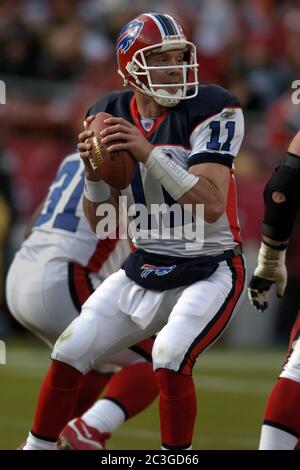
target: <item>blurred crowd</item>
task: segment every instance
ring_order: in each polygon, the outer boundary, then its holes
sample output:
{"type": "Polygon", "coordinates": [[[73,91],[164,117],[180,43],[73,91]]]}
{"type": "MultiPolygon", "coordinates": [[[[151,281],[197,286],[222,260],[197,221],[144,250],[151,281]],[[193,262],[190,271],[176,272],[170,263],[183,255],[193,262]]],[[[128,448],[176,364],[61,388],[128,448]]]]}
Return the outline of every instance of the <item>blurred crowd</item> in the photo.
{"type": "MultiPolygon", "coordinates": [[[[246,136],[237,163],[237,177],[240,200],[240,214],[244,238],[247,243],[258,243],[262,213],[262,188],[271,171],[282,156],[292,137],[300,127],[300,105],[292,102],[293,82],[300,79],[300,0],[47,0],[0,0],[0,79],[6,83],[6,105],[0,104],[0,261],[2,276],[20,239],[21,229],[43,197],[62,157],[76,146],[76,136],[82,125],[85,113],[93,102],[111,89],[119,89],[123,86],[117,74],[114,45],[120,29],[133,17],[142,12],[151,11],[170,13],[182,22],[190,38],[198,46],[200,83],[217,83],[231,90],[242,103],[246,118],[246,136]]],[[[299,270],[300,246],[293,242],[290,251],[290,283],[294,292],[293,299],[300,290],[299,270]]],[[[3,298],[0,287],[0,305],[3,298]]]]}

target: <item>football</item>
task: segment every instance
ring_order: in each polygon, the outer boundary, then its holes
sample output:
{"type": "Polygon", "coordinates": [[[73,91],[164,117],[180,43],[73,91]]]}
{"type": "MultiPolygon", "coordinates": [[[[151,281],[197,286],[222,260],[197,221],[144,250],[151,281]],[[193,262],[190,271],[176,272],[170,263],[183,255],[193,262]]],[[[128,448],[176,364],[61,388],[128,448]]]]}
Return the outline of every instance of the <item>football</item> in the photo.
{"type": "MultiPolygon", "coordinates": [[[[136,160],[131,156],[130,152],[126,150],[111,152],[107,151],[107,145],[101,143],[100,131],[110,126],[103,122],[112,115],[104,112],[100,112],[95,115],[95,117],[89,125],[88,130],[94,130],[94,136],[88,139],[92,145],[90,162],[92,167],[102,180],[111,186],[117,189],[124,189],[131,183],[136,169],[136,160]]],[[[116,141],[113,143],[120,143],[120,141],[116,141]]]]}

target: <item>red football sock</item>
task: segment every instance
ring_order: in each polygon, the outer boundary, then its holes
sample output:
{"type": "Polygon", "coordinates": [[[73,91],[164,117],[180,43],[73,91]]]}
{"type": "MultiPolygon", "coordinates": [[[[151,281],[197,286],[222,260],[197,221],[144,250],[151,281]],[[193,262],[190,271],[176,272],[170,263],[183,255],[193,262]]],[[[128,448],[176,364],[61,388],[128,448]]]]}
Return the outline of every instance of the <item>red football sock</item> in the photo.
{"type": "Polygon", "coordinates": [[[279,378],[274,387],[268,400],[266,407],[264,419],[264,423],[268,425],[268,422],[276,424],[281,428],[287,432],[292,431],[292,434],[296,434],[300,437],[300,383],[286,378],[279,378]]]}
{"type": "Polygon", "coordinates": [[[187,448],[191,446],[194,426],[197,410],[196,398],[193,381],[191,377],[162,368],[156,371],[157,379],[159,383],[160,393],[160,422],[162,446],[165,448],[187,448]]]}
{"type": "Polygon", "coordinates": [[[112,378],[109,382],[107,390],[103,398],[109,399],[119,405],[125,413],[126,419],[130,418],[134,416],[151,404],[158,394],[158,386],[153,369],[152,364],[148,363],[138,363],[126,367],[112,377],[112,378]]]}
{"type": "Polygon", "coordinates": [[[79,390],[78,397],[75,407],[72,414],[72,417],[76,417],[80,416],[92,406],[98,398],[100,394],[103,390],[110,379],[110,375],[106,375],[93,371],[91,371],[83,377],[79,390]]]}
{"type": "Polygon", "coordinates": [[[32,431],[36,436],[56,441],[62,428],[66,425],[72,414],[76,402],[79,389],[83,374],[71,366],[57,360],[53,360],[41,388],[36,409],[32,431]]]}

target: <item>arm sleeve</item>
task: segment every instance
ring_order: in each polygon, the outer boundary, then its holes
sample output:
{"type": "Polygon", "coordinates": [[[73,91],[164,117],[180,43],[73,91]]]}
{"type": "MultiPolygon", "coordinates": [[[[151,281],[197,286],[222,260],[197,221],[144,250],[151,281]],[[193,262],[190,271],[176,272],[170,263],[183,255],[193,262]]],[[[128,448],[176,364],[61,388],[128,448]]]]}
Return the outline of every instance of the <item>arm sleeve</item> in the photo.
{"type": "Polygon", "coordinates": [[[244,119],[242,109],[238,106],[230,106],[230,103],[224,105],[221,111],[207,118],[196,126],[191,134],[190,141],[192,149],[188,159],[188,167],[201,163],[213,162],[222,164],[231,168],[233,164],[234,159],[238,153],[241,145],[244,134],[244,119]]]}
{"type": "Polygon", "coordinates": [[[263,223],[263,233],[264,235],[277,241],[286,241],[291,235],[296,218],[300,208],[300,160],[299,156],[292,154],[288,152],[269,179],[264,190],[264,197],[265,209],[263,223]],[[273,192],[283,193],[285,197],[285,201],[279,202],[273,200],[273,192]]]}

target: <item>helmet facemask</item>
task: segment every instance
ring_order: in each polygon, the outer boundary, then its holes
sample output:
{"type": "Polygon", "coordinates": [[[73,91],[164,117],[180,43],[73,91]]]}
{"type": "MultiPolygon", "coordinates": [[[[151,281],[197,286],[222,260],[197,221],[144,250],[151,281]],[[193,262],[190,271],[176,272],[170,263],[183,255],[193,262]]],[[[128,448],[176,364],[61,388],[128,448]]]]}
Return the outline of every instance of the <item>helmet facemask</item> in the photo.
{"type": "Polygon", "coordinates": [[[126,80],[123,74],[119,71],[124,80],[125,85],[129,83],[136,88],[145,94],[152,97],[159,105],[166,107],[171,107],[176,106],[181,100],[190,99],[196,96],[198,92],[198,65],[196,61],[196,46],[182,37],[174,38],[167,39],[160,43],[146,47],[136,51],[132,57],[132,61],[127,63],[126,70],[133,80],[126,80]],[[183,64],[178,65],[154,66],[147,65],[147,57],[152,53],[159,53],[171,50],[184,50],[184,56],[183,64]],[[177,83],[153,83],[151,76],[151,70],[181,70],[181,82],[177,83]],[[172,90],[177,89],[175,93],[170,93],[168,89],[172,90]]]}

